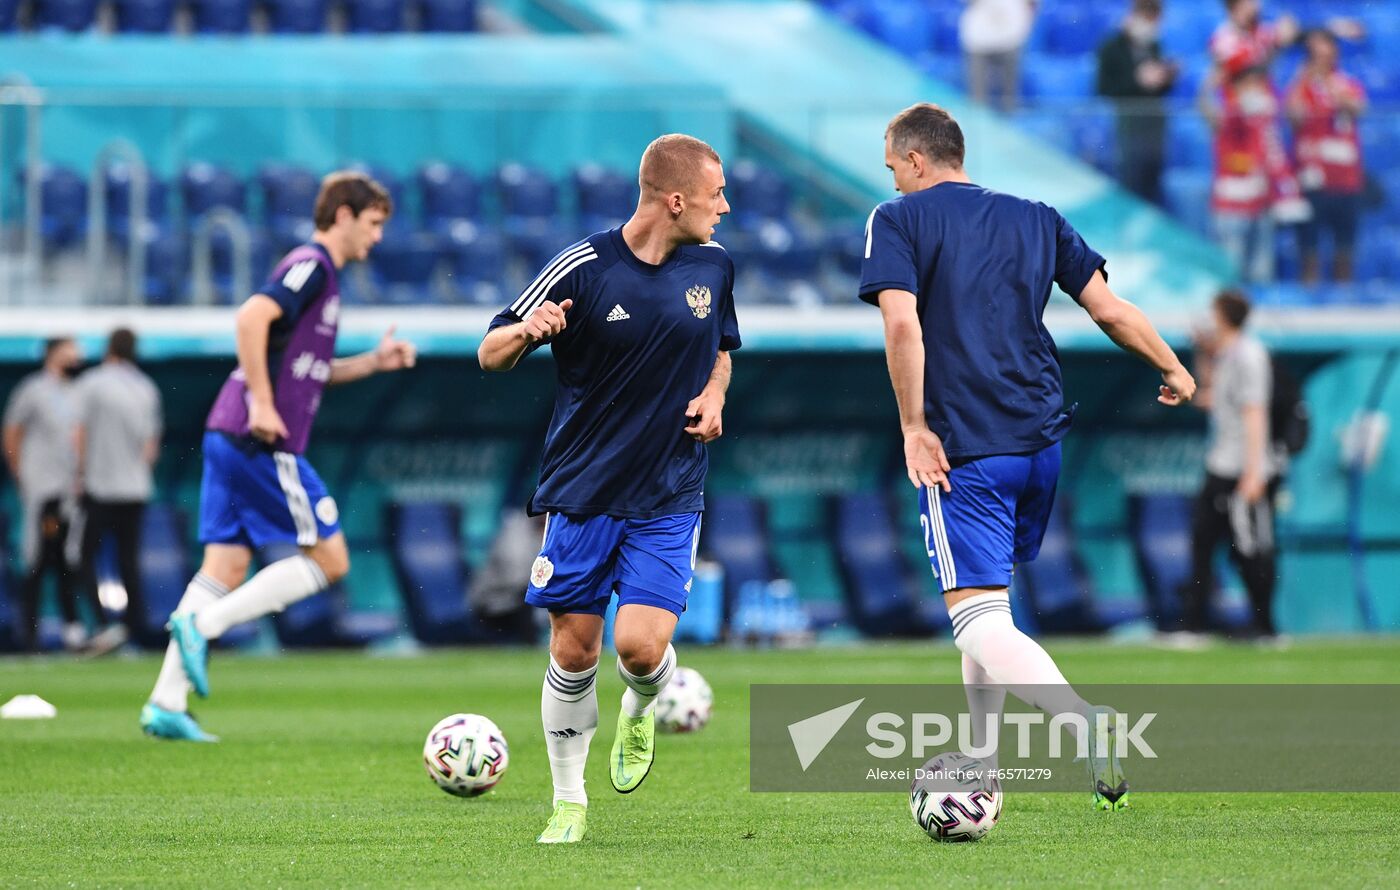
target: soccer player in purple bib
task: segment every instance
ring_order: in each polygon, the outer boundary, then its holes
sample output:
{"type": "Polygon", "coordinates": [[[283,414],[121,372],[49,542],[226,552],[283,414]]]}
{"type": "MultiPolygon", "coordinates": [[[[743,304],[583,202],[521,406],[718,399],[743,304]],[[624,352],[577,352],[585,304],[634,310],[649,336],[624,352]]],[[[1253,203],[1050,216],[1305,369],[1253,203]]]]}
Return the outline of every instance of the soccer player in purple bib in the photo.
{"type": "MultiPolygon", "coordinates": [[[[1076,301],[1114,342],[1161,373],[1158,401],[1173,407],[1193,396],[1196,382],[1139,309],[1116,296],[1106,285],[1106,263],[1054,208],[976,186],[964,172],[964,137],[956,121],[945,110],[925,102],[902,111],[887,127],[885,155],[900,197],[879,204],[869,219],[859,297],[880,307],[884,321],[887,358],[902,425],[908,478],[920,491],[922,525],[931,564],[945,598],[962,664],[976,747],[983,747],[988,715],[1000,715],[1007,686],[1027,702],[1054,714],[1080,715],[1091,729],[1109,709],[1092,707],[1073,691],[1047,651],[1013,625],[1008,594],[1014,563],[1034,560],[1046,529],[1060,467],[1060,444],[1070,425],[1074,409],[1065,410],[1057,350],[1042,318],[1054,284],[1076,301]]],[[[1114,752],[1093,730],[1086,739],[1095,805],[1106,810],[1125,807],[1128,786],[1114,752]]]]}
{"type": "Polygon", "coordinates": [[[379,241],[393,205],[385,188],[363,174],[340,171],[324,178],[314,208],[316,231],[311,242],[292,250],[274,269],[266,284],[238,309],[236,339],[238,366],[223,385],[209,414],[204,437],[200,521],[203,561],[170,620],[172,640],[154,689],[139,721],[147,734],[168,739],[214,741],[187,712],[189,687],[202,697],[208,696],[207,644],[233,626],[282,609],[329,586],[349,572],[349,557],[335,502],[303,454],[325,386],[350,382],[380,372],[412,367],[416,349],[387,332],[375,351],[338,360],[334,355],[340,309],[337,273],[347,262],[364,260],[379,241]],[[253,550],[274,544],[295,544],[301,551],[270,564],[245,582],[253,550]]]}
{"type": "Polygon", "coordinates": [[[649,145],[640,161],[640,200],[635,213],[622,227],[590,236],[559,254],[508,308],[495,317],[478,353],[485,370],[508,370],[529,352],[548,342],[557,368],[555,407],[545,442],[540,481],[527,506],[531,514],[547,514],[543,545],[529,579],[526,601],[551,613],[550,661],[542,691],[542,718],[554,787],[554,809],[540,843],[581,841],[586,829],[585,761],[598,721],[595,675],[601,650],[603,616],[615,591],[619,601],[615,631],[619,673],[625,685],[610,764],[612,783],[619,793],[633,792],[648,774],[654,757],[654,703],[677,667],[671,637],[689,593],[699,537],[708,444],[722,434],[721,416],[731,369],[728,353],[741,345],[732,296],[734,267],[725,250],[709,239],[728,208],[721,159],[707,144],[688,136],[667,134],[649,145]]]}

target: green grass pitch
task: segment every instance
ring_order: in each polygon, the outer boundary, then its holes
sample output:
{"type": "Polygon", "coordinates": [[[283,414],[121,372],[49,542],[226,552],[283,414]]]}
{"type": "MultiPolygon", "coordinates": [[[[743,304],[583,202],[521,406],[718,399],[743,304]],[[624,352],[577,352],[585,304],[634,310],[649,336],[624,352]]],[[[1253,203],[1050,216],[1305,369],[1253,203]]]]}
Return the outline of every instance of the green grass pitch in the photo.
{"type": "MultiPolygon", "coordinates": [[[[543,651],[460,651],[402,658],[339,654],[267,658],[215,656],[212,697],[199,716],[223,743],[204,746],[153,741],[140,735],[136,717],[156,671],[155,659],[0,661],[0,698],[33,691],[58,705],[56,721],[0,721],[0,887],[309,886],[669,887],[1094,885],[1101,886],[1395,886],[1400,883],[1400,794],[1141,794],[1127,813],[1094,813],[1085,795],[1010,793],[1000,825],[978,844],[939,845],[919,833],[902,794],[751,794],[747,789],[748,682],[956,682],[959,658],[948,644],[865,645],[803,652],[681,649],[681,661],[702,671],[716,690],[716,713],[709,727],[695,736],[659,737],[657,765],[643,789],[624,798],[611,790],[605,764],[621,686],[606,657],[600,676],[601,723],[589,769],[590,835],[578,846],[542,848],[533,843],[549,812],[550,782],[538,724],[543,651]],[[420,754],[425,733],[439,718],[456,711],[480,711],[500,724],[511,746],[511,766],[496,791],[464,801],[439,792],[424,774],[420,754]]],[[[1071,679],[1082,682],[1393,682],[1400,664],[1400,641],[1302,642],[1283,652],[1228,645],[1191,653],[1053,640],[1049,647],[1071,679]]]]}

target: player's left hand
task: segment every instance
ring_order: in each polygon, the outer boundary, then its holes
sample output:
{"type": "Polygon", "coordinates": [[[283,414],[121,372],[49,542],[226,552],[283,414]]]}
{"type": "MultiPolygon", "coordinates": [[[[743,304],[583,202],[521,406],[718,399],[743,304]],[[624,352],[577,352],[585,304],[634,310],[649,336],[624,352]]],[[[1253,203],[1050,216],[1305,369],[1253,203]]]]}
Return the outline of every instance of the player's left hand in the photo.
{"type": "Polygon", "coordinates": [[[927,429],[907,431],[904,438],[904,447],[908,477],[915,488],[941,486],[945,492],[951,492],[951,484],[948,475],[951,469],[940,438],[937,434],[927,429]]]}
{"type": "Polygon", "coordinates": [[[395,339],[396,326],[391,326],[382,337],[375,351],[376,365],[378,371],[382,372],[399,370],[413,367],[416,363],[416,348],[411,342],[395,339]]]}
{"type": "Polygon", "coordinates": [[[722,412],[724,404],[724,395],[707,389],[690,401],[685,411],[686,418],[691,421],[685,428],[686,433],[703,444],[707,444],[719,438],[722,434],[722,412]]]}

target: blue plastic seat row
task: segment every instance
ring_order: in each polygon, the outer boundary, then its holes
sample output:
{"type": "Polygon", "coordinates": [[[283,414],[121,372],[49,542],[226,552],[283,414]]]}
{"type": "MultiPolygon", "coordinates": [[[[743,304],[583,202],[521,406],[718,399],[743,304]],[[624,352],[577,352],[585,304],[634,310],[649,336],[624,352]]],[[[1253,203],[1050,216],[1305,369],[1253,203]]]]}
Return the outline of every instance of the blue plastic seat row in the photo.
{"type": "MultiPolygon", "coordinates": [[[[115,30],[121,33],[159,34],[169,32],[175,27],[177,10],[187,5],[194,32],[202,34],[244,34],[252,30],[257,9],[264,11],[267,30],[277,34],[317,34],[327,31],[333,7],[343,7],[345,29],[352,33],[388,33],[412,30],[427,32],[469,32],[477,30],[477,0],[336,0],[198,0],[113,0],[115,30]]],[[[99,0],[34,0],[29,25],[36,30],[86,31],[96,26],[99,0]]],[[[15,29],[20,23],[20,0],[0,0],[0,32],[15,29]]]]}

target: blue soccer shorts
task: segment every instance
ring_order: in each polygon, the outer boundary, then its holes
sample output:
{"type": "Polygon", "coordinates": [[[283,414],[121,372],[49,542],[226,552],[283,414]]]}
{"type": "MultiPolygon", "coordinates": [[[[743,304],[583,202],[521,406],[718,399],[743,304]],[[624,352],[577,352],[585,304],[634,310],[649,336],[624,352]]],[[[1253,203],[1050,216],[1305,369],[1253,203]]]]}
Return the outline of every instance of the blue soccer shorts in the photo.
{"type": "Polygon", "coordinates": [[[691,586],[701,526],[701,513],[692,512],[647,519],[630,519],[599,515],[548,514],[541,552],[533,564],[525,602],[558,613],[604,615],[615,590],[620,605],[639,604],[665,609],[679,616],[683,613],[691,586]]]}
{"type": "Polygon", "coordinates": [[[310,463],[301,455],[271,451],[257,443],[241,441],[219,432],[209,431],[204,435],[199,533],[203,544],[236,544],[259,549],[272,543],[289,543],[307,547],[340,531],[338,508],[310,463]]]}
{"type": "Polygon", "coordinates": [[[920,489],[921,522],[930,563],[943,593],[962,587],[1009,587],[1015,563],[1032,561],[1038,553],[1050,518],[1061,461],[1060,444],[1056,443],[1030,454],[981,457],[953,467],[949,475],[950,493],[938,487],[920,489]]]}

